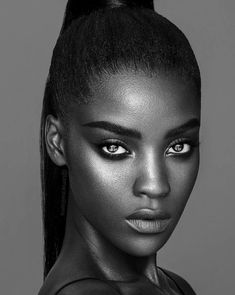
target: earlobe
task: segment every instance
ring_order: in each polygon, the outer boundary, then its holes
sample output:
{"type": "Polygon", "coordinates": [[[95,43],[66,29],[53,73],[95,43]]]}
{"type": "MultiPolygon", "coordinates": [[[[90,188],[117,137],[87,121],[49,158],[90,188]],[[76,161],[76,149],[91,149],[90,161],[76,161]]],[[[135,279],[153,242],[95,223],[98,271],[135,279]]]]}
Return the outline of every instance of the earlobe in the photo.
{"type": "Polygon", "coordinates": [[[62,125],[59,119],[57,119],[51,115],[48,115],[46,119],[45,128],[45,142],[48,154],[53,162],[58,166],[62,166],[66,165],[65,155],[64,150],[64,143],[62,133],[62,125]]]}

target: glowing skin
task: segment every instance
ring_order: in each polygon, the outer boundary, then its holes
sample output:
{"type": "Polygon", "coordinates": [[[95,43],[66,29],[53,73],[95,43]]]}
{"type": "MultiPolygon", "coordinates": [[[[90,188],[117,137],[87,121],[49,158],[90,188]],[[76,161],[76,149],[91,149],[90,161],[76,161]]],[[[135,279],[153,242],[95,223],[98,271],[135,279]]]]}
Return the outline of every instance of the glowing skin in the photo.
{"type": "Polygon", "coordinates": [[[79,231],[96,254],[103,262],[103,272],[115,278],[123,277],[121,273],[125,271],[124,279],[134,269],[146,274],[151,279],[157,281],[157,276],[153,268],[155,254],[167,241],[175,227],[182,213],[194,185],[198,171],[199,161],[199,150],[198,146],[199,136],[200,110],[198,99],[194,85],[173,77],[148,77],[143,74],[135,74],[128,73],[108,77],[100,86],[94,87],[94,102],[87,105],[81,105],[74,107],[71,117],[65,143],[66,159],[69,170],[70,184],[70,196],[68,212],[70,230],[67,224],[64,252],[76,248],[76,232],[79,231]],[[139,232],[127,224],[126,218],[135,212],[144,208],[152,209],[168,215],[169,223],[159,232],[139,232]],[[74,233],[69,235],[69,231],[74,233]]]}

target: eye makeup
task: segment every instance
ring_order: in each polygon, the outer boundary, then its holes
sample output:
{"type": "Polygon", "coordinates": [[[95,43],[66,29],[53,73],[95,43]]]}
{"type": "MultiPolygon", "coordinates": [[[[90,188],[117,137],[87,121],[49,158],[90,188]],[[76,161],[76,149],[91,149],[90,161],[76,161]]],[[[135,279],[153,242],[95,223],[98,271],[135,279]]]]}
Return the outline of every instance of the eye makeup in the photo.
{"type": "Polygon", "coordinates": [[[115,160],[121,160],[127,158],[131,153],[127,147],[126,144],[119,140],[115,139],[110,139],[98,145],[97,144],[98,152],[102,154],[105,158],[115,160]]]}
{"type": "Polygon", "coordinates": [[[198,139],[197,139],[180,138],[173,141],[166,150],[165,155],[165,156],[170,157],[190,156],[196,147],[200,146],[198,145],[200,144],[198,139]]]}
{"type": "MultiPolygon", "coordinates": [[[[132,153],[124,142],[117,139],[110,139],[97,145],[96,145],[99,153],[105,158],[107,159],[114,160],[123,160],[130,156],[132,153]]],[[[175,140],[166,148],[165,155],[167,157],[186,157],[191,155],[196,147],[198,147],[200,143],[199,143],[198,139],[194,140],[195,139],[180,138],[175,140]]]]}

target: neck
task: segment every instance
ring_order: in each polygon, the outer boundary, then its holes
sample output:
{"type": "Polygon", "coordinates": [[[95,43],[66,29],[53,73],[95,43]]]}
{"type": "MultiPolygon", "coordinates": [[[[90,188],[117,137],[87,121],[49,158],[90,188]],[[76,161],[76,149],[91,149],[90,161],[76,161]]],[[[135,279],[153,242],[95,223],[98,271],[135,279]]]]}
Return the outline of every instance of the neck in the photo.
{"type": "Polygon", "coordinates": [[[159,286],[159,282],[156,265],[156,254],[150,256],[138,257],[130,255],[121,250],[116,247],[94,228],[84,217],[79,211],[75,204],[74,205],[71,198],[69,198],[67,213],[67,218],[65,234],[61,255],[65,257],[68,255],[74,257],[83,251],[81,244],[86,245],[86,251],[89,252],[92,259],[104,277],[109,280],[122,281],[129,281],[136,280],[143,276],[145,276],[155,284],[159,286]],[[76,213],[76,222],[75,220],[73,212],[76,213]]]}

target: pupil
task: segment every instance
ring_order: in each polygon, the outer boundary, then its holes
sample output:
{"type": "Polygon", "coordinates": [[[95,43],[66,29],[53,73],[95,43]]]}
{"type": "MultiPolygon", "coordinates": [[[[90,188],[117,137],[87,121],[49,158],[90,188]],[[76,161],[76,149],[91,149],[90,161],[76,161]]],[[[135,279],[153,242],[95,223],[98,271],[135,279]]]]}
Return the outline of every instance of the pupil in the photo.
{"type": "Polygon", "coordinates": [[[117,145],[110,145],[108,148],[109,152],[116,152],[118,148],[117,145]]]}
{"type": "Polygon", "coordinates": [[[183,148],[183,144],[177,144],[176,146],[175,144],[174,150],[178,152],[182,151],[183,148]]]}

